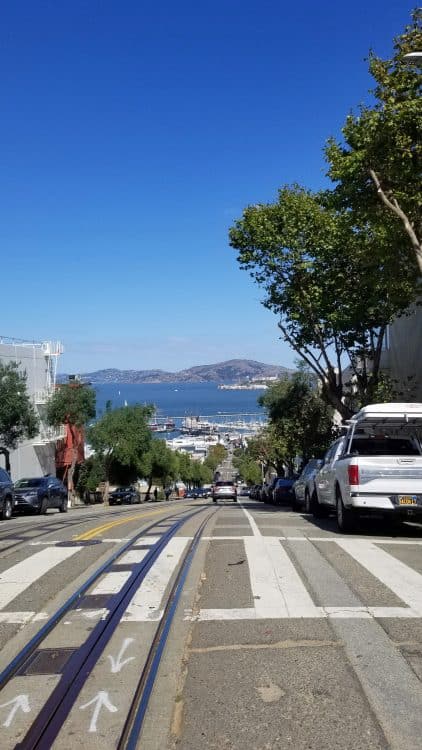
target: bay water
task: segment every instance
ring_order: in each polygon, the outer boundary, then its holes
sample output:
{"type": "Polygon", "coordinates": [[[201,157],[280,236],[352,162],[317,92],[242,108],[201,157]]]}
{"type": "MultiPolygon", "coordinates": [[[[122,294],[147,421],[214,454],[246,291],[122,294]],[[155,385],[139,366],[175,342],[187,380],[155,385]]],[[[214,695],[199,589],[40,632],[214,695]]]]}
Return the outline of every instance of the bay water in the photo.
{"type": "Polygon", "coordinates": [[[105,410],[107,401],[111,401],[112,408],[119,408],[126,405],[142,404],[154,404],[157,417],[174,419],[177,426],[181,425],[182,419],[188,416],[200,416],[206,418],[210,421],[220,421],[223,415],[246,415],[239,417],[247,421],[260,421],[264,419],[265,413],[258,403],[258,398],[265,392],[260,390],[225,390],[219,389],[216,383],[181,383],[137,384],[107,383],[103,384],[93,384],[97,400],[97,418],[101,417],[105,410]]]}

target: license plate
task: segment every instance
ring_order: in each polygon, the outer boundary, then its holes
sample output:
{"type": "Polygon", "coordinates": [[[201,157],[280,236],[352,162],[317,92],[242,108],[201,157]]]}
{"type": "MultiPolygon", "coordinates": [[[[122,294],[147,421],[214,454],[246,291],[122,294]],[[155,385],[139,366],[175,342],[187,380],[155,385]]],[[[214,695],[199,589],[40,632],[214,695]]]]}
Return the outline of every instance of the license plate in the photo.
{"type": "Polygon", "coordinates": [[[413,495],[401,495],[398,497],[399,505],[417,505],[417,496],[413,495]]]}

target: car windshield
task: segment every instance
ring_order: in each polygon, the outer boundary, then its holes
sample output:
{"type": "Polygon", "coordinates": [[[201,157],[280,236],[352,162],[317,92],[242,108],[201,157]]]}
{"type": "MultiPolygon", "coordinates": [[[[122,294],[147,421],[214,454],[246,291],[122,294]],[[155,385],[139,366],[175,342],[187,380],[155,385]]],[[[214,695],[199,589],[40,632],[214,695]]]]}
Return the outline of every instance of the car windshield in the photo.
{"type": "Polygon", "coordinates": [[[44,478],[33,478],[31,479],[22,479],[16,482],[15,485],[16,488],[29,488],[42,486],[45,482],[44,478]]]}
{"type": "Polygon", "coordinates": [[[220,482],[216,482],[215,486],[218,487],[230,487],[234,486],[234,483],[229,481],[218,481],[220,482]]]}

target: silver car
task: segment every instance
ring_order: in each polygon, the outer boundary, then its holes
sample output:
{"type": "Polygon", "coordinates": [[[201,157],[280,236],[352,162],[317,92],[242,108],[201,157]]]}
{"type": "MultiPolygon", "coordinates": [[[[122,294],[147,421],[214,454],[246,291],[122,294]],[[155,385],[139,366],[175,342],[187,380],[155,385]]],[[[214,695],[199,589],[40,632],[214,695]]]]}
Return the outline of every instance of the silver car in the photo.
{"type": "Polygon", "coordinates": [[[218,481],[214,483],[212,490],[212,496],[213,502],[217,502],[218,499],[232,499],[235,503],[237,500],[237,488],[236,484],[232,481],[218,481]]]}
{"type": "Polygon", "coordinates": [[[321,459],[311,459],[306,465],[299,477],[293,485],[293,495],[292,510],[299,512],[302,508],[305,513],[311,513],[311,500],[314,489],[314,485],[315,475],[323,463],[321,459]]]}

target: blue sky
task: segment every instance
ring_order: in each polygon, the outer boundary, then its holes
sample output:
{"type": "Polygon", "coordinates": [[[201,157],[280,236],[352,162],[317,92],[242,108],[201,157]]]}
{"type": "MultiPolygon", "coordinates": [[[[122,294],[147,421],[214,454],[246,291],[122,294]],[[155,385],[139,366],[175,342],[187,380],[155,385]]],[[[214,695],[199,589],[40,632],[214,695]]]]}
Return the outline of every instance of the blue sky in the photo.
{"type": "Polygon", "coordinates": [[[346,114],[367,98],[371,83],[365,60],[370,47],[383,57],[391,53],[393,37],[408,23],[412,5],[393,0],[318,3],[245,0],[161,1],[126,0],[7,1],[2,4],[2,30],[0,43],[1,101],[0,239],[3,262],[1,335],[40,340],[60,339],[66,347],[60,370],[82,372],[105,367],[177,369],[239,357],[291,366],[295,355],[279,338],[276,317],[260,305],[261,291],[237,265],[235,252],[228,246],[227,230],[247,204],[274,200],[279,186],[296,181],[315,189],[326,183],[322,147],[328,135],[338,135],[346,114]]]}

